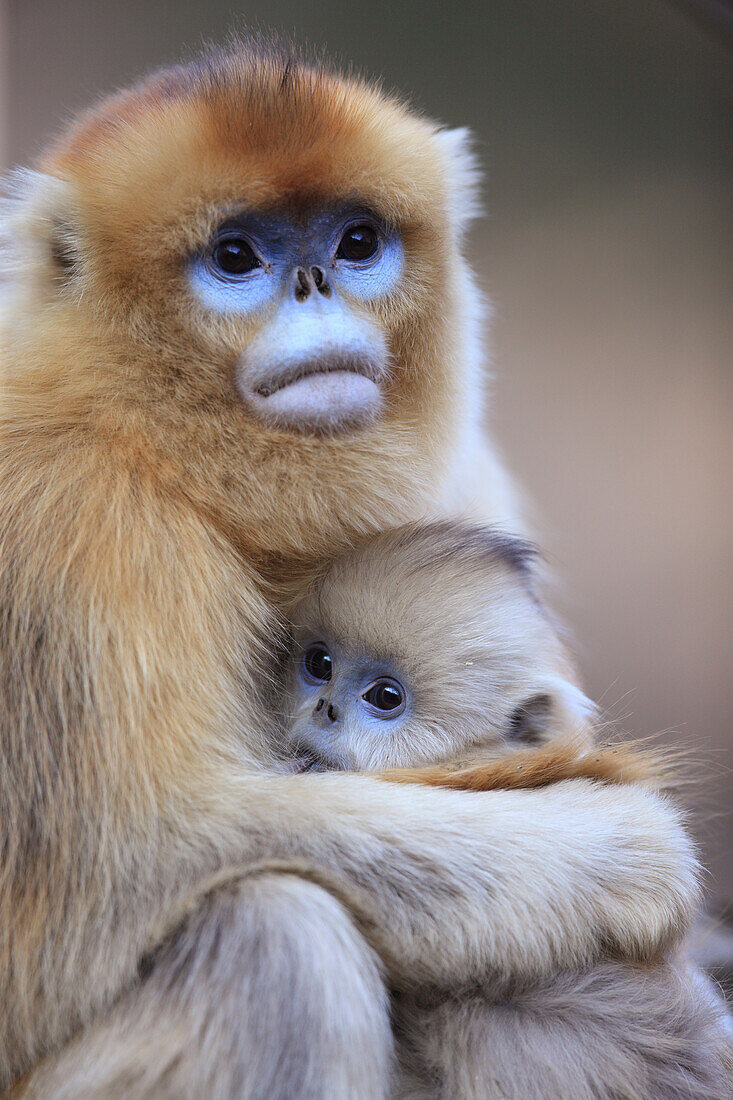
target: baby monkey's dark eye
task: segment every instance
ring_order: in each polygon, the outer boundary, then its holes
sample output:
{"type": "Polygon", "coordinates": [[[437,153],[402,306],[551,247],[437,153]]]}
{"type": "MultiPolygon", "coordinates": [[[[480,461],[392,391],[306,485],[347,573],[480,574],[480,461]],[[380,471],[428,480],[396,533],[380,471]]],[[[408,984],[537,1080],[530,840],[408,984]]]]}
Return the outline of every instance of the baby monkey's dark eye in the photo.
{"type": "Polygon", "coordinates": [[[362,261],[373,257],[377,252],[379,245],[379,239],[375,230],[367,224],[352,226],[346,230],[340,241],[336,255],[339,258],[354,261],[362,261]]]}
{"type": "Polygon", "coordinates": [[[399,715],[404,709],[406,700],[404,690],[398,682],[389,678],[383,678],[376,681],[363,693],[361,697],[370,713],[383,718],[393,718],[399,715]]]}
{"type": "Polygon", "coordinates": [[[261,266],[260,262],[248,241],[244,237],[232,236],[220,240],[214,247],[212,254],[213,263],[224,274],[234,276],[241,276],[261,266]]]}
{"type": "Polygon", "coordinates": [[[326,647],[321,643],[316,643],[307,648],[303,656],[302,665],[306,679],[314,683],[324,683],[330,681],[332,673],[332,659],[326,647]]]}

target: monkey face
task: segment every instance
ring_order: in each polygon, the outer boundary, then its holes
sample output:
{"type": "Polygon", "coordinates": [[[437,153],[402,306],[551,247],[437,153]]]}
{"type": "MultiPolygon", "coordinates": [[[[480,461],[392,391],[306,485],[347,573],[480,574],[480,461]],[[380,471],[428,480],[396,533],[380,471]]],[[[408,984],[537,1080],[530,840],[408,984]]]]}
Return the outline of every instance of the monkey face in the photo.
{"type": "Polygon", "coordinates": [[[460,254],[461,227],[474,211],[474,166],[464,143],[363,83],[247,47],[196,70],[170,70],[106,103],[92,122],[84,119],[63,138],[45,166],[68,185],[68,206],[55,212],[57,281],[66,281],[83,309],[98,304],[95,323],[113,319],[115,340],[131,330],[137,340],[131,365],[139,364],[147,388],[174,368],[178,393],[198,412],[234,420],[233,396],[247,420],[265,428],[305,435],[355,432],[389,417],[402,427],[413,418],[413,402],[454,404],[456,354],[445,342],[455,338],[455,318],[467,277],[460,254]],[[159,351],[152,371],[148,352],[159,351]]]}
{"type": "Polygon", "coordinates": [[[289,694],[290,704],[290,742],[302,770],[359,770],[368,760],[376,767],[379,761],[390,756],[409,725],[413,709],[413,696],[401,671],[369,655],[359,654],[337,643],[305,638],[298,644],[290,672],[289,694]]]}
{"type": "Polygon", "coordinates": [[[216,313],[253,320],[256,328],[235,364],[235,382],[238,393],[255,416],[267,425],[304,432],[361,427],[377,418],[381,410],[391,353],[384,329],[363,308],[395,288],[402,268],[403,252],[400,236],[375,215],[356,210],[323,210],[316,208],[297,219],[283,212],[262,216],[242,214],[223,223],[191,266],[191,286],[204,307],[216,313]]]}

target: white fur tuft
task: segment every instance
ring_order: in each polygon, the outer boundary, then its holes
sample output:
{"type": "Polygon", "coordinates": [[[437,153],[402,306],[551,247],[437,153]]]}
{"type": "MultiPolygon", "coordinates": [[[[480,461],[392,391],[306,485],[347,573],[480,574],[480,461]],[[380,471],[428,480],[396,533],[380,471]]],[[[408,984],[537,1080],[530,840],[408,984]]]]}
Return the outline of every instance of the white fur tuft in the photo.
{"type": "Polygon", "coordinates": [[[450,185],[449,217],[456,232],[462,234],[470,223],[483,212],[480,197],[482,173],[479,162],[473,147],[473,136],[467,128],[441,129],[436,136],[444,158],[448,178],[450,185]]]}

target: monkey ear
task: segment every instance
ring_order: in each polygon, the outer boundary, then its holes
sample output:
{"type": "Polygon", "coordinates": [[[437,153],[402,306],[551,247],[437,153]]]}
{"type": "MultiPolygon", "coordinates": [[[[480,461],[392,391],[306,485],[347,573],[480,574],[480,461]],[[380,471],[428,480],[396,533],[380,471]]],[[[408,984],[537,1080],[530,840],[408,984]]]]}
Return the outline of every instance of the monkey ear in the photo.
{"type": "Polygon", "coordinates": [[[54,176],[26,169],[16,169],[4,177],[0,207],[0,277],[16,288],[29,283],[37,288],[39,270],[45,270],[52,279],[65,281],[78,268],[80,253],[80,240],[71,189],[68,183],[54,176]]]}
{"type": "Polygon", "coordinates": [[[473,136],[469,130],[464,128],[438,130],[436,138],[444,160],[449,187],[449,217],[456,233],[462,235],[471,221],[482,213],[480,197],[481,173],[479,162],[473,148],[473,136]]]}
{"type": "Polygon", "coordinates": [[[586,745],[592,743],[594,725],[597,714],[597,708],[578,687],[568,681],[558,678],[550,678],[540,686],[537,691],[522,701],[512,712],[508,722],[506,734],[507,740],[519,744],[537,745],[556,737],[567,737],[586,745]]]}
{"type": "Polygon", "coordinates": [[[551,696],[547,694],[537,694],[519,704],[511,714],[508,725],[507,736],[510,741],[525,744],[540,744],[546,739],[548,729],[551,723],[553,702],[551,696]]]}

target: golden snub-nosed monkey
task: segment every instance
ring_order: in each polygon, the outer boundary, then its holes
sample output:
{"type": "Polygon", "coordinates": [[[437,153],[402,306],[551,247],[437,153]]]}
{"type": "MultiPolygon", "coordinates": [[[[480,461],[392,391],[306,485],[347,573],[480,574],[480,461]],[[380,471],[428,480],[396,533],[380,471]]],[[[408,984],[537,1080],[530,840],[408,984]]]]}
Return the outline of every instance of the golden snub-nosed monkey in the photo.
{"type": "Polygon", "coordinates": [[[477,301],[460,242],[474,203],[475,170],[463,135],[448,132],[368,84],[264,43],[247,41],[158,73],[80,116],[44,155],[37,171],[15,173],[3,220],[4,287],[0,393],[0,874],[0,1088],[22,1077],[26,1096],[378,1097],[388,1095],[393,1054],[387,989],[534,980],[605,957],[646,958],[675,939],[697,903],[695,855],[675,809],[652,791],[587,783],[481,794],[397,785],[360,774],[272,775],[273,713],[261,676],[279,636],[278,583],[352,539],[478,497],[495,520],[511,519],[510,495],[498,465],[478,447],[477,301]],[[561,879],[561,922],[554,889],[561,879]]]}

